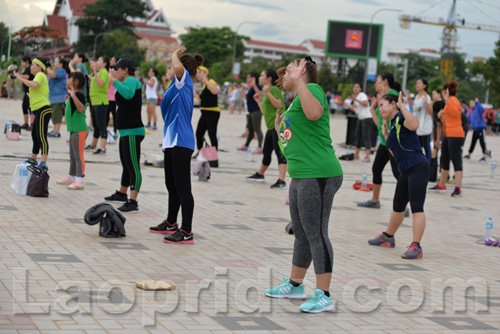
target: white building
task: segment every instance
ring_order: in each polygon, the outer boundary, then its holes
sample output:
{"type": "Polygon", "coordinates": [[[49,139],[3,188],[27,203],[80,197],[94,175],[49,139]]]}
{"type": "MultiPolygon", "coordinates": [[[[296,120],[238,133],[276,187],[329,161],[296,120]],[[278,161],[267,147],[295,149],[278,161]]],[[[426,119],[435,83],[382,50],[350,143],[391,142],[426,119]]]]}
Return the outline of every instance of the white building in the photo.
{"type": "Polygon", "coordinates": [[[412,50],[410,49],[408,50],[397,52],[388,52],[387,57],[388,63],[392,65],[397,65],[395,64],[401,63],[402,58],[407,55],[411,53],[416,54],[423,57],[426,60],[440,59],[442,54],[438,51],[430,49],[428,49],[412,50]]]}

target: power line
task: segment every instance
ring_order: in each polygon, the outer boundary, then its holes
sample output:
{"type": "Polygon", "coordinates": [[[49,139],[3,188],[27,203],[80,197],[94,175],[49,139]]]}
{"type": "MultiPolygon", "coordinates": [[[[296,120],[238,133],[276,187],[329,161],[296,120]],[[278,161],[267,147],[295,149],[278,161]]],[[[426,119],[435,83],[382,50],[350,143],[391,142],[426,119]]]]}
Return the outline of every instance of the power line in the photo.
{"type": "Polygon", "coordinates": [[[481,4],[489,6],[496,9],[500,9],[500,6],[496,6],[492,4],[484,2],[480,0],[473,0],[481,4]]]}
{"type": "Polygon", "coordinates": [[[435,4],[428,7],[421,11],[414,14],[414,16],[418,16],[418,15],[423,13],[441,4],[446,1],[449,1],[447,0],[442,0],[435,4]]]}
{"type": "Polygon", "coordinates": [[[500,21],[499,21],[486,13],[468,0],[464,0],[467,2],[472,6],[482,13],[484,15],[498,23],[500,23],[500,21]]]}

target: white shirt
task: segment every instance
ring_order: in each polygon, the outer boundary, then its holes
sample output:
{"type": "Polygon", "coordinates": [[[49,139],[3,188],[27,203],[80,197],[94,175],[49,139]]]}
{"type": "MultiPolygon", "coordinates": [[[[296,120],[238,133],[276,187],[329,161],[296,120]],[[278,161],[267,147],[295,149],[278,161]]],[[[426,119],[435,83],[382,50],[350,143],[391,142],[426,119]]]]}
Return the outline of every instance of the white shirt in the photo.
{"type": "Polygon", "coordinates": [[[426,107],[426,103],[431,103],[432,101],[429,95],[425,94],[424,96],[418,95],[416,97],[413,106],[413,110],[414,114],[418,119],[419,123],[419,127],[417,130],[417,135],[421,136],[430,135],[433,129],[433,123],[431,115],[427,111],[426,107]]]}
{"type": "Polygon", "coordinates": [[[147,83],[146,86],[146,99],[156,99],[158,98],[157,94],[157,90],[158,82],[156,78],[157,77],[152,77],[153,81],[154,79],[154,83],[153,87],[150,87],[147,83]]]}
{"type": "Polygon", "coordinates": [[[357,95],[356,100],[357,100],[354,105],[354,111],[358,117],[359,120],[367,119],[372,117],[370,110],[369,103],[365,108],[360,102],[368,101],[368,97],[367,96],[364,92],[361,92],[357,95]]]}

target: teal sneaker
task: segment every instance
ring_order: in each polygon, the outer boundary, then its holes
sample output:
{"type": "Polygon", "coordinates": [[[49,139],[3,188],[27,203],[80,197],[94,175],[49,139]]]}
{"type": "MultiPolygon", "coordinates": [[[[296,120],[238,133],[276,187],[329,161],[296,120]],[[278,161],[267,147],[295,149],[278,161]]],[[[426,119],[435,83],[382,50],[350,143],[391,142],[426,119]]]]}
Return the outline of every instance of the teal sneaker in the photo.
{"type": "Polygon", "coordinates": [[[37,166],[38,164],[37,160],[30,157],[31,158],[28,158],[25,162],[25,163],[33,166],[37,166]]]}
{"type": "Polygon", "coordinates": [[[306,297],[304,284],[300,284],[298,287],[294,287],[290,282],[290,278],[283,278],[283,279],[279,286],[275,288],[271,289],[266,289],[264,293],[267,296],[273,298],[278,298],[299,299],[305,299],[306,297]]]}
{"type": "Polygon", "coordinates": [[[326,311],[333,311],[334,307],[331,295],[329,297],[325,295],[323,291],[319,289],[315,289],[314,294],[309,298],[310,299],[299,307],[302,312],[313,313],[318,313],[326,311]]]}

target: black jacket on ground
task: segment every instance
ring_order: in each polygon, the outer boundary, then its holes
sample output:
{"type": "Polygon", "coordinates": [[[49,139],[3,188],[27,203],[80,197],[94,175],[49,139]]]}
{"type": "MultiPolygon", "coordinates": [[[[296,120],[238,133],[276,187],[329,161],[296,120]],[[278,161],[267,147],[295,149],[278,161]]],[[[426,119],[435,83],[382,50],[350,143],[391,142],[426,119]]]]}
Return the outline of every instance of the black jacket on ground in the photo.
{"type": "Polygon", "coordinates": [[[126,236],[126,232],[124,226],[126,219],[122,214],[114,209],[110,204],[104,203],[100,203],[93,206],[86,211],[84,218],[85,222],[89,225],[94,225],[100,222],[99,235],[108,238],[126,236]]]}

